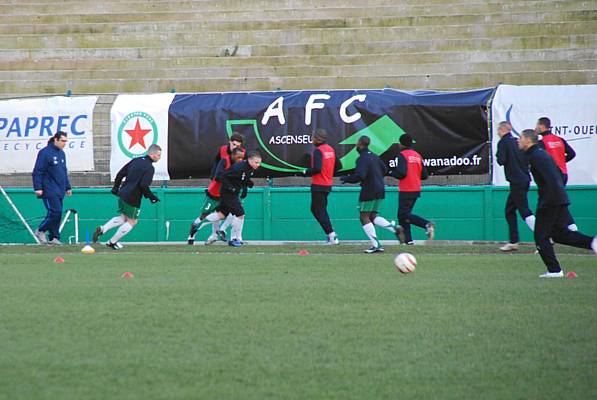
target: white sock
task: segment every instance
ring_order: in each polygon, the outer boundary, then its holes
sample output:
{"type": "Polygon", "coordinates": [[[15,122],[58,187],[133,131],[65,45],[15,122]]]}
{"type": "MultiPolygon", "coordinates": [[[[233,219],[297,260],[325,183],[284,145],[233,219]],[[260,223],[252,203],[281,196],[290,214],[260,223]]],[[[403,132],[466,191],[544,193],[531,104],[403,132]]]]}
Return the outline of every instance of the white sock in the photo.
{"type": "Polygon", "coordinates": [[[242,241],[242,231],[244,223],[244,218],[240,218],[234,217],[232,223],[231,238],[232,240],[236,239],[240,241],[242,241]]]}
{"type": "Polygon", "coordinates": [[[373,247],[378,247],[380,244],[376,236],[375,228],[372,222],[362,226],[363,229],[366,234],[370,240],[373,247]]]}
{"type": "Polygon", "coordinates": [[[220,220],[213,222],[212,227],[212,232],[211,236],[217,236],[217,231],[220,230],[220,220]]]}
{"type": "Polygon", "coordinates": [[[578,231],[578,229],[577,225],[573,223],[573,224],[568,225],[568,227],[567,227],[569,231],[574,231],[574,232],[578,231]]]}
{"type": "Polygon", "coordinates": [[[328,234],[328,236],[331,240],[332,239],[338,235],[334,232],[336,231],[332,231],[332,232],[328,234]]]}
{"type": "Polygon", "coordinates": [[[123,224],[122,225],[110,240],[111,243],[115,243],[119,241],[122,237],[129,233],[133,228],[133,226],[128,222],[127,222],[123,224]]]}
{"type": "Polygon", "coordinates": [[[119,226],[125,223],[126,222],[123,216],[121,214],[120,216],[114,217],[101,227],[102,231],[102,233],[106,233],[107,231],[111,229],[119,226]]]}
{"type": "Polygon", "coordinates": [[[196,227],[197,226],[201,223],[202,220],[201,217],[197,217],[194,221],[193,223],[196,227]]]}
{"type": "Polygon", "coordinates": [[[232,225],[232,223],[235,217],[233,214],[228,214],[228,215],[220,227],[220,230],[225,231],[228,227],[228,226],[232,225]]]}
{"type": "Polygon", "coordinates": [[[212,224],[217,221],[221,220],[220,214],[218,212],[214,212],[208,215],[203,219],[201,221],[197,228],[198,230],[203,228],[204,227],[209,224],[212,224]]]}
{"type": "Polygon", "coordinates": [[[529,215],[531,216],[526,217],[524,221],[530,229],[532,231],[534,231],[535,225],[535,220],[536,220],[534,215],[529,215]]]}
{"type": "Polygon", "coordinates": [[[597,256],[597,236],[595,236],[592,241],[591,243],[591,247],[592,249],[595,253],[597,256]]]}
{"type": "Polygon", "coordinates": [[[380,216],[376,216],[373,222],[376,225],[383,228],[388,230],[393,233],[394,231],[395,233],[395,222],[394,224],[388,221],[384,218],[380,216]]]}

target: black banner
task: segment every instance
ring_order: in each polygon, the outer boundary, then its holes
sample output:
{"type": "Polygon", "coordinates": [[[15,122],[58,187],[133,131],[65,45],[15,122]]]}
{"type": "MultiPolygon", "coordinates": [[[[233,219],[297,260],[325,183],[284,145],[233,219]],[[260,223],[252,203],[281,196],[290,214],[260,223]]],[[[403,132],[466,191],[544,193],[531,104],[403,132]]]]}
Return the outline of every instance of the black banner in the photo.
{"type": "Polygon", "coordinates": [[[233,130],[242,134],[247,138],[246,149],[259,151],[264,156],[260,175],[269,177],[295,175],[308,166],[312,149],[311,134],[317,128],[324,128],[328,134],[328,142],[335,150],[343,165],[343,172],[353,169],[358,155],[355,148],[358,137],[365,134],[371,138],[370,149],[381,157],[392,167],[399,152],[397,144],[402,133],[408,133],[416,140],[413,148],[425,158],[425,163],[431,175],[489,174],[489,143],[487,105],[494,88],[463,92],[434,92],[430,91],[404,92],[392,89],[373,90],[293,91],[267,92],[187,94],[176,95],[169,108],[168,137],[168,169],[171,179],[208,177],[219,147],[227,142],[233,130]]]}

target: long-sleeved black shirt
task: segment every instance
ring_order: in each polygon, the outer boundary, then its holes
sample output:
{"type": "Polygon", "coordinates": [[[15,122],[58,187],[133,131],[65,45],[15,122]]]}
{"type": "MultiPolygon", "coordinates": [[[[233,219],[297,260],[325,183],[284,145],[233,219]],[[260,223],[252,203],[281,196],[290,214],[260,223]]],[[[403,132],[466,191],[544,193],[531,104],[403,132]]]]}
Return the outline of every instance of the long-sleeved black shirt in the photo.
{"type": "Polygon", "coordinates": [[[221,170],[216,179],[223,183],[221,189],[233,193],[240,193],[241,190],[247,187],[252,187],[254,183],[250,180],[255,171],[249,164],[247,160],[234,163],[228,170],[221,170]]]}
{"type": "Polygon", "coordinates": [[[496,156],[498,164],[504,167],[505,176],[507,181],[516,184],[528,184],[530,181],[529,168],[528,163],[522,151],[518,147],[517,139],[513,137],[511,133],[508,133],[501,138],[498,142],[496,156]]]}
{"type": "Polygon", "coordinates": [[[367,201],[381,199],[385,198],[385,187],[384,180],[387,170],[385,163],[376,155],[367,149],[360,151],[360,155],[356,162],[356,167],[354,173],[350,175],[341,177],[341,180],[346,183],[356,183],[360,182],[361,190],[359,197],[359,201],[367,201]]]}
{"type": "Polygon", "coordinates": [[[546,208],[551,206],[566,205],[571,204],[565,189],[561,172],[550,155],[544,150],[537,145],[534,145],[525,152],[527,157],[534,180],[538,187],[538,198],[537,209],[546,208]]]}
{"type": "Polygon", "coordinates": [[[141,200],[141,196],[157,201],[157,198],[150,189],[150,185],[153,179],[154,171],[153,162],[149,156],[145,156],[133,159],[121,168],[115,179],[114,188],[119,189],[118,196],[127,203],[135,207],[140,207],[141,200]],[[123,179],[125,180],[121,187],[123,179]]]}

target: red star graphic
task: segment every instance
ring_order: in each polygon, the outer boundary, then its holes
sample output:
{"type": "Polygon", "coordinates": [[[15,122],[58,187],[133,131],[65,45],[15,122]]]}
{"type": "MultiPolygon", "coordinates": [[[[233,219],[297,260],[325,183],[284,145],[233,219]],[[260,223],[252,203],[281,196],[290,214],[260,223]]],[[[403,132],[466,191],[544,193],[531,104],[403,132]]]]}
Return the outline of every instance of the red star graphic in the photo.
{"type": "Polygon", "coordinates": [[[137,143],[146,149],[146,146],[144,140],[144,136],[151,132],[151,129],[141,129],[139,118],[137,118],[134,130],[125,130],[131,137],[131,141],[129,147],[130,150],[137,143]]]}

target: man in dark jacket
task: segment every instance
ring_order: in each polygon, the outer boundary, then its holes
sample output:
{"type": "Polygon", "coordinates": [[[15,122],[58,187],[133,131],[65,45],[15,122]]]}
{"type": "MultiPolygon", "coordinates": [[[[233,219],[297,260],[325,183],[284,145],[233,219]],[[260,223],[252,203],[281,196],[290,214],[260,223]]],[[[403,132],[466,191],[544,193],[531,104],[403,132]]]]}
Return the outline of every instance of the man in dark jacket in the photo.
{"type": "Polygon", "coordinates": [[[229,246],[238,247],[242,246],[242,241],[238,238],[242,236],[245,212],[240,199],[247,197],[247,189],[253,187],[253,182],[251,179],[255,170],[259,168],[262,159],[259,153],[253,151],[248,154],[247,160],[238,162],[234,164],[227,170],[220,170],[219,174],[216,178],[222,185],[220,191],[220,202],[215,212],[202,219],[197,227],[198,230],[209,224],[225,219],[230,214],[235,215],[232,224],[232,239],[228,242],[229,246]]]}
{"type": "Polygon", "coordinates": [[[535,217],[529,208],[527,196],[530,184],[529,166],[524,154],[518,147],[518,140],[511,133],[512,125],[508,122],[504,121],[499,123],[498,128],[498,134],[500,137],[497,147],[496,157],[498,164],[504,167],[505,177],[510,184],[510,192],[507,199],[505,207],[505,215],[509,230],[509,243],[501,247],[500,250],[505,252],[518,250],[519,235],[518,230],[516,213],[517,209],[521,217],[533,232],[535,224],[535,217]]]}
{"type": "Polygon", "coordinates": [[[426,168],[423,164],[423,158],[419,153],[412,149],[413,141],[412,137],[407,134],[403,134],[399,139],[401,152],[398,157],[397,166],[389,174],[399,180],[399,196],[398,219],[400,225],[404,231],[404,237],[400,238],[403,243],[410,245],[414,244],[411,233],[411,224],[419,227],[425,229],[428,239],[433,240],[435,233],[435,224],[432,222],[412,213],[415,203],[420,196],[421,188],[421,180],[425,180],[428,176],[428,172],[426,168]]]}
{"type": "Polygon", "coordinates": [[[357,149],[359,156],[356,162],[356,167],[353,174],[341,177],[343,183],[360,183],[361,189],[359,197],[359,201],[360,221],[363,229],[371,242],[371,247],[363,252],[370,254],[384,251],[376,235],[375,224],[392,232],[398,237],[403,235],[403,231],[401,227],[396,225],[394,221],[390,222],[378,215],[378,213],[385,195],[384,177],[387,172],[387,168],[384,162],[376,155],[369,151],[370,138],[366,136],[361,136],[357,143],[357,149]]]}
{"type": "Polygon", "coordinates": [[[135,158],[121,168],[117,175],[111,192],[118,197],[118,211],[120,215],[111,219],[107,223],[102,226],[97,227],[93,237],[93,243],[97,242],[100,236],[109,230],[116,227],[120,227],[110,240],[105,244],[115,250],[119,250],[123,246],[118,241],[124,236],[130,232],[137,223],[140,212],[141,197],[149,198],[152,204],[160,201],[150,189],[150,185],[153,179],[154,171],[153,163],[159,161],[161,157],[161,150],[160,146],[153,144],[148,149],[148,153],[146,156],[135,158]]]}
{"type": "MultiPolygon", "coordinates": [[[[542,137],[538,144],[541,147],[552,157],[562,174],[564,187],[566,186],[568,179],[567,163],[575,158],[576,154],[572,147],[568,144],[566,140],[561,137],[554,135],[551,131],[551,121],[546,116],[538,119],[535,130],[542,137]]],[[[579,230],[571,214],[568,211],[567,218],[567,225],[569,230],[579,230]]]]}
{"type": "Polygon", "coordinates": [[[337,235],[333,228],[329,215],[327,211],[328,197],[332,189],[334,173],[341,169],[341,164],[335,153],[334,149],[326,143],[327,133],[324,129],[317,129],[312,136],[312,140],[315,147],[312,154],[311,161],[311,167],[303,171],[303,175],[311,177],[311,212],[320,225],[327,237],[326,244],[331,245],[339,244],[339,240],[337,235]]]}
{"type": "Polygon", "coordinates": [[[542,259],[549,272],[540,275],[540,277],[563,277],[564,275],[556,256],[550,238],[551,237],[555,242],[581,248],[592,249],[597,255],[597,237],[592,238],[577,231],[571,231],[567,228],[566,221],[567,208],[570,203],[568,196],[565,190],[561,172],[549,154],[538,146],[538,136],[534,130],[528,129],[523,131],[519,140],[519,148],[524,151],[528,159],[532,175],[537,186],[539,196],[536,213],[536,221],[534,233],[535,244],[542,259]]]}
{"type": "Polygon", "coordinates": [[[52,244],[61,245],[59,229],[63,206],[63,199],[65,195],[70,196],[72,193],[67,171],[65,154],[63,150],[68,140],[65,132],[60,131],[50,138],[46,147],[39,151],[32,174],[33,185],[36,196],[42,199],[44,205],[47,210],[47,215],[35,232],[35,235],[42,244],[52,244]],[[50,232],[49,238],[46,238],[46,231],[50,232]]]}

